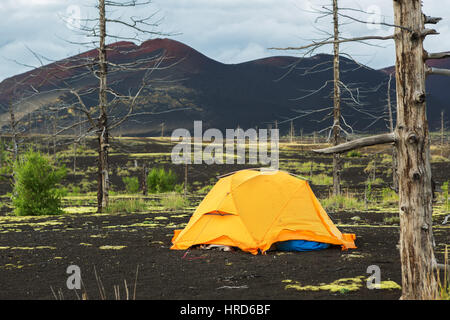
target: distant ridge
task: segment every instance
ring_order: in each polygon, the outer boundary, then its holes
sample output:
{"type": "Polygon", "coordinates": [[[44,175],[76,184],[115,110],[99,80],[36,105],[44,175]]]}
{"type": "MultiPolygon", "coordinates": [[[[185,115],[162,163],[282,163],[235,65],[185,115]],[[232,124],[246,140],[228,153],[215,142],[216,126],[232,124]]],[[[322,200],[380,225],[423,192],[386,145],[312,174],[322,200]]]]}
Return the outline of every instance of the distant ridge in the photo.
{"type": "MultiPolygon", "coordinates": [[[[223,130],[227,128],[266,128],[277,121],[283,134],[289,130],[291,117],[298,134],[301,128],[306,133],[323,129],[330,125],[330,121],[323,120],[327,114],[326,108],[332,107],[331,84],[312,94],[332,78],[332,56],[323,54],[301,59],[290,56],[276,56],[235,64],[223,64],[178,41],[170,39],[152,39],[137,45],[131,42],[121,41],[109,45],[108,58],[115,63],[133,62],[165,54],[164,70],[155,71],[152,75],[154,81],[150,87],[142,92],[136,111],[145,112],[172,109],[189,109],[159,115],[145,116],[126,122],[120,130],[122,135],[148,136],[160,134],[161,123],[165,123],[166,133],[178,127],[192,129],[194,120],[203,120],[204,129],[211,127],[223,130]],[[315,112],[306,117],[302,112],[321,109],[325,111],[315,112]],[[315,66],[314,72],[306,72],[315,66]],[[321,68],[327,71],[316,72],[321,68]]],[[[23,118],[25,123],[29,120],[34,132],[46,132],[44,111],[51,105],[57,103],[71,104],[77,100],[63,90],[68,84],[77,89],[97,88],[97,80],[91,73],[77,69],[58,70],[58,66],[73,66],[76,59],[96,56],[96,50],[91,50],[9,78],[0,83],[0,103],[5,106],[22,96],[28,96],[28,100],[17,107],[17,116],[23,118]],[[36,90],[46,93],[37,94],[36,90]]],[[[383,114],[386,103],[386,89],[388,68],[380,70],[365,68],[342,56],[341,61],[341,76],[344,83],[358,85],[361,104],[356,106],[349,95],[343,90],[343,108],[348,131],[386,131],[386,122],[368,115],[373,112],[383,114]]],[[[127,92],[138,87],[145,71],[121,71],[109,74],[108,81],[116,92],[127,92]]],[[[441,77],[434,81],[434,76],[429,80],[434,83],[429,100],[429,110],[445,109],[449,111],[449,85],[441,77]]],[[[78,115],[62,111],[59,115],[61,125],[73,123],[78,115]]],[[[94,90],[86,99],[85,103],[90,107],[95,107],[98,93],[94,90]]],[[[126,111],[126,106],[117,106],[109,112],[114,116],[119,116],[126,111]]],[[[428,115],[432,128],[438,125],[440,117],[433,112],[428,115]]],[[[9,115],[0,113],[0,125],[6,125],[9,115]]],[[[447,64],[449,60],[432,63],[447,64]]]]}

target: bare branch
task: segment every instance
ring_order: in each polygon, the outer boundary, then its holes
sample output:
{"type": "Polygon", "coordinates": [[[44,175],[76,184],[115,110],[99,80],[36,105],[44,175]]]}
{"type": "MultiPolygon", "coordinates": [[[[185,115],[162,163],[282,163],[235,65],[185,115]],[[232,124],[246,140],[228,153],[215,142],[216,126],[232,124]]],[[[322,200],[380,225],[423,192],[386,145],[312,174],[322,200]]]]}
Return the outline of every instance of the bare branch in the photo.
{"type": "Polygon", "coordinates": [[[427,24],[435,24],[439,23],[442,19],[443,18],[437,17],[433,17],[424,15],[424,20],[425,18],[424,23],[427,24]]]}
{"type": "Polygon", "coordinates": [[[270,48],[268,49],[275,50],[299,50],[308,49],[308,48],[321,46],[329,44],[340,43],[352,42],[370,40],[389,40],[394,39],[394,35],[391,35],[387,36],[367,36],[351,38],[347,38],[335,41],[335,40],[324,41],[318,42],[314,42],[308,45],[298,47],[276,48],[270,48]]]}
{"type": "Polygon", "coordinates": [[[423,31],[422,29],[421,36],[424,37],[425,37],[429,35],[438,35],[439,33],[434,29],[424,29],[423,31]]]}
{"type": "Polygon", "coordinates": [[[433,53],[429,53],[425,51],[424,54],[424,56],[425,60],[434,59],[440,59],[449,58],[450,56],[450,51],[444,52],[433,53]]]}
{"type": "Polygon", "coordinates": [[[426,75],[439,75],[450,76],[450,69],[437,68],[433,67],[427,67],[426,70],[426,75]]]}
{"type": "Polygon", "coordinates": [[[324,154],[342,153],[347,151],[369,146],[382,144],[391,143],[395,142],[396,140],[395,134],[391,132],[392,133],[387,133],[358,139],[332,147],[327,148],[323,149],[318,149],[312,151],[314,152],[324,154]]]}

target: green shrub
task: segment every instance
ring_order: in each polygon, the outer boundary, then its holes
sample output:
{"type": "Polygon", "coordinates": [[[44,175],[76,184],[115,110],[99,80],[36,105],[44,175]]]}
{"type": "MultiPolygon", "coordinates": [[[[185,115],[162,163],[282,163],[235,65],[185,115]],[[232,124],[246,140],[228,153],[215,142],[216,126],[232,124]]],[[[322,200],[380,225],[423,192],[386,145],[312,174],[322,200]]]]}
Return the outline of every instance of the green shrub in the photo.
{"type": "Polygon", "coordinates": [[[85,193],[87,193],[94,189],[97,185],[97,181],[93,180],[83,179],[82,180],[80,183],[82,192],[85,193]]]}
{"type": "Polygon", "coordinates": [[[385,217],[383,220],[385,224],[399,224],[400,222],[400,218],[397,214],[396,216],[385,217]]]}
{"type": "Polygon", "coordinates": [[[382,203],[387,203],[389,204],[398,202],[398,200],[399,198],[397,193],[393,190],[389,188],[383,188],[381,191],[381,199],[382,203]]]}
{"type": "Polygon", "coordinates": [[[347,157],[361,157],[361,153],[359,151],[355,150],[352,150],[347,153],[347,157]]]}
{"type": "Polygon", "coordinates": [[[442,188],[442,194],[444,207],[446,210],[450,210],[449,193],[449,182],[447,181],[445,182],[444,182],[441,188],[442,188]]]}
{"type": "Polygon", "coordinates": [[[314,175],[311,178],[311,183],[315,185],[331,185],[333,182],[333,177],[326,174],[320,173],[322,174],[314,175]]]}
{"type": "Polygon", "coordinates": [[[189,201],[181,195],[176,193],[169,193],[169,194],[161,199],[161,205],[165,208],[171,210],[180,210],[187,207],[189,205],[189,201]]]}
{"type": "Polygon", "coordinates": [[[388,165],[392,163],[392,156],[387,154],[383,154],[382,157],[381,164],[388,165]]]}
{"type": "Polygon", "coordinates": [[[129,170],[119,167],[118,167],[116,172],[118,176],[126,176],[130,174],[129,170]]]}
{"type": "Polygon", "coordinates": [[[59,184],[66,174],[66,168],[63,166],[59,168],[52,163],[49,157],[43,156],[39,152],[29,151],[14,164],[15,182],[12,199],[14,207],[14,214],[19,216],[32,215],[52,215],[61,214],[63,211],[61,207],[61,199],[64,195],[64,190],[60,188],[59,184]]]}
{"type": "Polygon", "coordinates": [[[320,201],[322,205],[325,210],[332,210],[334,211],[342,209],[349,210],[364,210],[365,208],[364,202],[360,201],[356,198],[351,196],[346,196],[340,195],[342,196],[332,196],[328,198],[324,199],[320,201]]]}
{"type": "Polygon", "coordinates": [[[367,202],[370,202],[374,200],[374,194],[372,188],[372,184],[373,184],[372,180],[368,179],[366,182],[366,187],[365,194],[367,202]]]}
{"type": "Polygon", "coordinates": [[[123,177],[122,180],[125,185],[125,189],[127,193],[137,193],[139,190],[139,182],[137,177],[123,177]]]}
{"type": "Polygon", "coordinates": [[[78,195],[82,194],[81,193],[81,188],[78,186],[73,186],[71,190],[71,194],[75,196],[78,195]]]}
{"type": "MultiPolygon", "coordinates": [[[[175,185],[174,189],[173,191],[177,193],[184,193],[184,183],[180,184],[175,185]]],[[[188,186],[187,190],[188,192],[190,188],[188,184],[188,186]]]]}
{"type": "Polygon", "coordinates": [[[158,169],[154,168],[148,173],[147,180],[148,191],[151,193],[160,193],[174,191],[175,189],[177,178],[176,174],[170,170],[166,171],[162,168],[158,169]]]}
{"type": "Polygon", "coordinates": [[[371,174],[373,174],[375,169],[376,169],[375,162],[375,160],[371,160],[367,165],[368,166],[364,168],[364,172],[367,174],[373,175],[371,174]]]}
{"type": "Polygon", "coordinates": [[[197,192],[201,194],[205,194],[209,193],[209,192],[213,187],[213,185],[207,185],[197,190],[197,192]]]}
{"type": "Polygon", "coordinates": [[[4,144],[3,141],[0,141],[0,181],[11,175],[13,166],[12,163],[12,154],[6,149],[4,144]]]}
{"type": "Polygon", "coordinates": [[[373,180],[371,180],[372,185],[373,184],[374,185],[378,185],[385,184],[384,180],[381,178],[377,178],[373,180]]]}

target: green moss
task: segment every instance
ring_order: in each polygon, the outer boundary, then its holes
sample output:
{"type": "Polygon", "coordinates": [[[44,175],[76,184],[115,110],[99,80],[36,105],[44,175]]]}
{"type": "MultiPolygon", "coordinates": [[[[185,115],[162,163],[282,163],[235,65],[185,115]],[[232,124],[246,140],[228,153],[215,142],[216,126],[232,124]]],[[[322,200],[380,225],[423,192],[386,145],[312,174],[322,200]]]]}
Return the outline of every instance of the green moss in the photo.
{"type": "Polygon", "coordinates": [[[346,260],[350,260],[362,258],[366,257],[367,256],[361,253],[347,253],[349,254],[345,254],[341,257],[346,260]]]}
{"type": "Polygon", "coordinates": [[[98,210],[97,209],[96,207],[83,207],[79,206],[81,207],[66,207],[63,209],[64,213],[68,214],[87,213],[94,213],[98,210]]]}
{"type": "Polygon", "coordinates": [[[106,235],[99,234],[97,235],[92,235],[89,237],[94,238],[105,238],[108,236],[106,235]]]}
{"type": "Polygon", "coordinates": [[[448,158],[438,155],[432,155],[431,160],[432,163],[441,162],[446,162],[450,161],[448,158]]]}
{"type": "MultiPolygon", "coordinates": [[[[359,290],[365,285],[364,276],[359,276],[352,278],[344,278],[336,280],[328,284],[322,283],[318,285],[309,285],[303,286],[296,282],[293,284],[289,284],[285,286],[285,289],[294,289],[298,291],[321,291],[319,290],[328,291],[334,293],[338,292],[345,293],[359,290]]],[[[375,289],[382,290],[391,290],[402,289],[395,281],[387,280],[389,281],[381,281],[381,284],[375,285],[375,289]]],[[[282,283],[292,283],[292,280],[283,280],[282,283]]]]}
{"type": "Polygon", "coordinates": [[[363,282],[364,276],[360,276],[353,278],[345,278],[339,279],[329,284],[322,283],[318,285],[311,285],[301,286],[299,283],[286,285],[284,289],[294,289],[300,291],[318,291],[322,290],[329,291],[334,293],[339,292],[345,293],[346,292],[357,291],[363,286],[363,282]]]}
{"type": "Polygon", "coordinates": [[[393,290],[397,289],[401,290],[401,286],[396,283],[396,282],[390,280],[388,281],[381,281],[381,283],[379,284],[374,284],[374,288],[377,289],[382,289],[393,290]]]}
{"type": "Polygon", "coordinates": [[[126,246],[122,246],[118,245],[119,246],[106,245],[104,245],[99,247],[100,250],[120,250],[124,248],[126,248],[126,246]]]}
{"type": "Polygon", "coordinates": [[[169,217],[174,218],[183,218],[189,216],[186,214],[181,214],[179,215],[172,215],[169,217]]]}
{"type": "Polygon", "coordinates": [[[56,248],[57,247],[47,246],[38,246],[34,247],[12,247],[9,249],[14,250],[35,250],[46,249],[55,250],[56,248]]]}

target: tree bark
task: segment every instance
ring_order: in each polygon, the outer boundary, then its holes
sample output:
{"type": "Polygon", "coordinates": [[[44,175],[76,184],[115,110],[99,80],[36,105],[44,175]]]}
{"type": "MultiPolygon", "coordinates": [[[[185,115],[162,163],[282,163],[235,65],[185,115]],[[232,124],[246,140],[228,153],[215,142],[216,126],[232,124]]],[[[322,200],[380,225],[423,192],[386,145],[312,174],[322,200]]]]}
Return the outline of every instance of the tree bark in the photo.
{"type": "MultiPolygon", "coordinates": [[[[391,165],[392,171],[393,184],[392,188],[396,191],[394,192],[398,192],[398,183],[397,162],[398,164],[397,155],[397,151],[395,145],[392,149],[392,167],[391,165]]],[[[389,75],[388,87],[387,98],[388,108],[389,120],[390,132],[394,132],[394,127],[392,111],[391,96],[391,88],[392,74],[389,75]]]]}
{"type": "Polygon", "coordinates": [[[97,211],[101,212],[108,206],[109,200],[109,161],[108,157],[109,137],[107,110],[107,71],[106,42],[106,27],[105,4],[105,0],[99,0],[99,32],[100,42],[98,51],[99,63],[99,103],[100,115],[98,121],[98,180],[97,203],[97,211]]]}
{"type": "MultiPolygon", "coordinates": [[[[334,35],[334,57],[333,61],[334,79],[334,96],[333,100],[334,104],[333,121],[333,145],[335,146],[340,143],[340,119],[341,115],[340,104],[340,87],[339,80],[340,82],[339,57],[339,30],[338,9],[338,5],[337,0],[333,0],[333,13],[334,35]]],[[[338,197],[341,193],[341,189],[340,187],[341,183],[340,179],[341,171],[341,159],[339,153],[333,153],[333,195],[338,197]]]]}
{"type": "Polygon", "coordinates": [[[362,138],[340,144],[339,145],[323,149],[318,149],[312,150],[313,152],[325,154],[340,153],[360,148],[370,146],[382,144],[395,142],[396,138],[394,133],[386,133],[384,134],[376,135],[362,138]]]}
{"type": "Polygon", "coordinates": [[[148,174],[148,169],[147,164],[148,163],[144,162],[143,169],[142,187],[143,195],[146,196],[147,196],[148,192],[147,178],[148,174]]]}
{"type": "Polygon", "coordinates": [[[188,178],[188,165],[186,162],[185,166],[185,170],[184,183],[184,198],[187,198],[188,178]]]}
{"type": "Polygon", "coordinates": [[[435,299],[438,287],[432,265],[435,260],[432,244],[432,199],[430,153],[430,142],[426,114],[425,91],[425,69],[422,31],[423,32],[425,19],[422,13],[420,0],[394,0],[394,16],[395,24],[406,28],[397,28],[395,40],[396,52],[397,122],[396,128],[398,163],[400,230],[400,252],[402,267],[402,294],[401,299],[435,299]]]}
{"type": "Polygon", "coordinates": [[[13,154],[13,162],[14,164],[18,157],[18,140],[17,123],[15,119],[15,115],[13,107],[13,103],[11,101],[9,109],[10,117],[10,126],[12,134],[13,154]]]}
{"type": "Polygon", "coordinates": [[[441,149],[440,155],[443,156],[444,142],[444,112],[442,109],[441,114],[441,130],[440,135],[441,135],[440,139],[441,149]]]}

